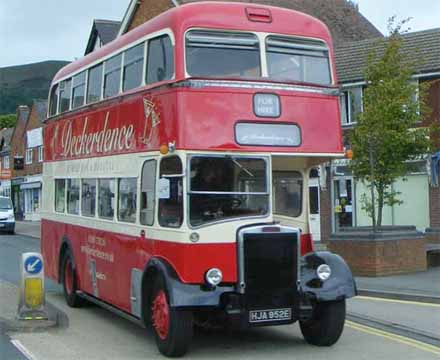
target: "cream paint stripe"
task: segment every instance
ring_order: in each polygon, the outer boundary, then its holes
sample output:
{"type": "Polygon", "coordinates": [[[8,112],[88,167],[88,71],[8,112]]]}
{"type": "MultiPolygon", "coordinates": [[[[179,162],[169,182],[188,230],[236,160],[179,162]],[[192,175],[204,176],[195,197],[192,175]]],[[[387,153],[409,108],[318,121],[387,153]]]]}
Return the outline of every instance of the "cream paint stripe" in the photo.
{"type": "Polygon", "coordinates": [[[10,342],[29,360],[37,360],[37,358],[30,352],[24,346],[19,340],[11,340],[10,342]]]}
{"type": "Polygon", "coordinates": [[[429,307],[440,307],[440,304],[432,303],[420,302],[414,301],[402,300],[383,298],[376,297],[362,296],[356,296],[355,299],[364,300],[368,300],[385,302],[398,303],[402,304],[415,305],[429,307]]]}
{"type": "Polygon", "coordinates": [[[355,323],[350,321],[346,321],[346,326],[353,329],[364,332],[369,334],[374,335],[398,342],[415,348],[438,355],[440,355],[440,347],[428,344],[415,340],[399,335],[394,334],[363,325],[355,323]]]}

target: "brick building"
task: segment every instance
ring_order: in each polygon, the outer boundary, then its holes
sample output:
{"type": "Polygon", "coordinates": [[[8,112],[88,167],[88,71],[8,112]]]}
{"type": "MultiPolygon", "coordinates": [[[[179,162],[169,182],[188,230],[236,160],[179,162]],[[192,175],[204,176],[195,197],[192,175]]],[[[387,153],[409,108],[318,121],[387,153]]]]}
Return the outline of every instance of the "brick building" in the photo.
{"type": "Polygon", "coordinates": [[[93,22],[91,31],[89,37],[84,56],[103,46],[115,39],[118,33],[120,28],[121,22],[117,21],[105,20],[95,19],[93,22]]]}
{"type": "Polygon", "coordinates": [[[17,123],[12,136],[11,145],[11,157],[13,160],[11,185],[12,191],[12,198],[16,215],[18,219],[31,220],[39,220],[39,210],[41,203],[42,171],[43,154],[42,131],[42,123],[46,117],[47,109],[47,104],[46,100],[34,100],[31,110],[19,106],[19,115],[17,119],[17,123]]]}
{"type": "Polygon", "coordinates": [[[10,153],[11,141],[14,128],[7,128],[0,130],[0,196],[11,197],[11,172],[10,153]]]}
{"type": "MultiPolygon", "coordinates": [[[[349,159],[336,160],[324,169],[326,182],[321,190],[321,239],[326,242],[332,232],[337,232],[342,228],[371,225],[371,220],[361,208],[360,201],[362,194],[370,195],[365,185],[355,179],[350,172],[348,165],[349,159]]],[[[430,165],[430,155],[425,160],[415,161],[408,164],[410,169],[406,177],[406,181],[399,180],[394,184],[394,189],[401,192],[400,197],[404,204],[384,208],[383,225],[415,225],[419,231],[424,231],[427,227],[440,227],[440,191],[434,180],[435,176],[430,165]]],[[[363,90],[366,86],[363,75],[367,62],[368,55],[374,48],[379,54],[383,45],[374,40],[365,40],[342,45],[336,48],[336,61],[339,80],[342,89],[341,106],[341,122],[345,138],[348,131],[356,125],[356,115],[362,111],[363,90]]],[[[403,39],[402,51],[412,60],[419,60],[412,80],[420,84],[429,81],[428,104],[432,110],[431,117],[424,122],[433,121],[440,123],[440,28],[404,34],[403,39]]]]}
{"type": "MultiPolygon", "coordinates": [[[[351,41],[374,38],[383,36],[378,29],[373,26],[359,11],[357,5],[350,1],[346,0],[256,0],[251,2],[255,4],[261,4],[288,8],[294,10],[300,11],[313,16],[324,22],[329,28],[336,44],[351,41]]],[[[201,0],[131,0],[122,21],[118,34],[121,35],[129,31],[172,7],[198,1],[201,0]]],[[[239,2],[250,2],[246,0],[236,0],[239,2]]]]}

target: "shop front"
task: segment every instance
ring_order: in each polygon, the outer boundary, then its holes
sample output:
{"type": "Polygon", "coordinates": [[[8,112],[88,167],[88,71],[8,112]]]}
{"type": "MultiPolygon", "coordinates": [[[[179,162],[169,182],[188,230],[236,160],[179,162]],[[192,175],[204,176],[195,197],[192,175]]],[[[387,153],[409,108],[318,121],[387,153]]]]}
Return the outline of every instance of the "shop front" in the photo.
{"type": "Polygon", "coordinates": [[[41,198],[42,176],[28,176],[24,180],[20,185],[20,189],[24,200],[24,220],[31,221],[39,221],[40,219],[41,198]]]}

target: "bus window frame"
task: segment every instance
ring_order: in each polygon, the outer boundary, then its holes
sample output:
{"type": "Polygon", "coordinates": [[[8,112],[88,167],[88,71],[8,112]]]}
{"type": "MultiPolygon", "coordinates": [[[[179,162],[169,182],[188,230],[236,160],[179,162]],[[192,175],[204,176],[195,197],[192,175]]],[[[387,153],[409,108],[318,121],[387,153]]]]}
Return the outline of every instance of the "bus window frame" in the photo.
{"type": "Polygon", "coordinates": [[[186,195],[187,189],[187,185],[185,179],[187,176],[187,169],[185,168],[186,164],[187,158],[184,154],[174,153],[170,153],[157,159],[156,170],[156,197],[155,201],[156,206],[155,213],[155,220],[154,224],[161,229],[173,231],[178,231],[183,229],[186,224],[188,220],[186,212],[187,200],[186,195]],[[165,175],[165,177],[182,177],[182,219],[180,225],[177,227],[167,226],[163,226],[160,221],[160,199],[158,196],[158,184],[161,177],[161,164],[164,159],[168,159],[172,157],[178,157],[181,163],[182,170],[180,174],[165,175]]]}
{"type": "MultiPolygon", "coordinates": [[[[74,111],[78,111],[88,106],[103,103],[112,99],[145,90],[155,88],[160,84],[174,81],[176,76],[176,37],[171,27],[166,27],[162,29],[148,34],[92,62],[60,78],[54,83],[51,84],[49,94],[51,93],[53,87],[70,78],[71,79],[83,71],[87,71],[88,76],[88,70],[100,64],[103,64],[103,74],[101,88],[101,100],[87,104],[86,102],[81,106],[74,109],[70,108],[66,111],[62,112],[59,111],[59,104],[57,104],[57,113],[50,116],[48,108],[47,115],[47,119],[53,118],[62,115],[68,114],[74,111]],[[106,98],[104,96],[104,81],[105,69],[104,62],[120,54],[122,55],[121,70],[121,77],[123,72],[122,68],[124,53],[127,50],[144,42],[144,55],[142,81],[141,85],[139,87],[131,89],[125,92],[121,91],[114,95],[106,98]],[[173,49],[174,64],[172,76],[170,79],[150,84],[146,84],[145,80],[148,51],[148,41],[167,34],[170,38],[173,49]]],[[[121,78],[120,85],[120,91],[122,87],[122,78],[121,78]]],[[[58,94],[58,103],[60,102],[58,94]]]]}
{"type": "MultiPolygon", "coordinates": [[[[187,179],[184,183],[185,199],[186,204],[188,204],[185,210],[186,224],[189,229],[195,230],[229,222],[246,221],[254,219],[261,219],[273,216],[272,197],[273,197],[272,190],[272,179],[271,175],[272,171],[272,166],[271,155],[266,155],[257,153],[255,154],[234,154],[235,157],[244,158],[255,158],[264,159],[266,166],[266,182],[268,201],[267,213],[263,215],[229,218],[217,221],[210,222],[197,226],[192,225],[190,222],[190,199],[191,193],[190,184],[191,180],[190,173],[190,162],[193,157],[225,157],[231,154],[199,153],[192,153],[187,155],[186,160],[186,169],[183,169],[187,179]]],[[[265,193],[260,195],[266,195],[265,193]]]]}
{"type": "MultiPolygon", "coordinates": [[[[189,31],[196,30],[218,32],[246,33],[249,34],[251,33],[257,36],[259,42],[260,54],[261,76],[253,80],[267,81],[277,83],[288,84],[292,82],[278,81],[269,78],[267,62],[266,45],[267,38],[270,36],[282,36],[288,38],[302,40],[311,40],[320,42],[328,49],[328,57],[331,81],[329,85],[311,84],[310,85],[318,87],[334,87],[338,85],[335,82],[334,64],[335,64],[333,51],[329,44],[323,39],[310,36],[288,35],[275,33],[271,33],[241,30],[201,27],[192,27],[185,30],[182,41],[184,74],[186,79],[193,78],[187,71],[186,50],[186,36],[189,31]]],[[[215,81],[216,80],[221,80],[221,78],[212,77],[212,78],[207,77],[207,79],[215,81]]],[[[237,79],[240,81],[247,81],[250,79],[237,79]]]]}

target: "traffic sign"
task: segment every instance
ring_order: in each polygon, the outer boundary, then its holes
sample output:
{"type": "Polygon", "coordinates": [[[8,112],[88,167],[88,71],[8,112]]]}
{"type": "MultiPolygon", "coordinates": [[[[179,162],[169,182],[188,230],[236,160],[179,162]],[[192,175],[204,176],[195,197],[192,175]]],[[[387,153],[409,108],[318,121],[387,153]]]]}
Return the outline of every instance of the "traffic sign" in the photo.
{"type": "Polygon", "coordinates": [[[48,318],[47,312],[45,308],[44,269],[43,257],[40,253],[32,252],[27,253],[23,253],[21,261],[21,271],[20,294],[17,317],[21,320],[39,320],[48,318]]]}
{"type": "Polygon", "coordinates": [[[42,259],[40,257],[36,256],[31,256],[27,257],[24,263],[24,267],[25,271],[26,272],[32,275],[35,275],[40,273],[42,269],[43,265],[42,259]]]}

